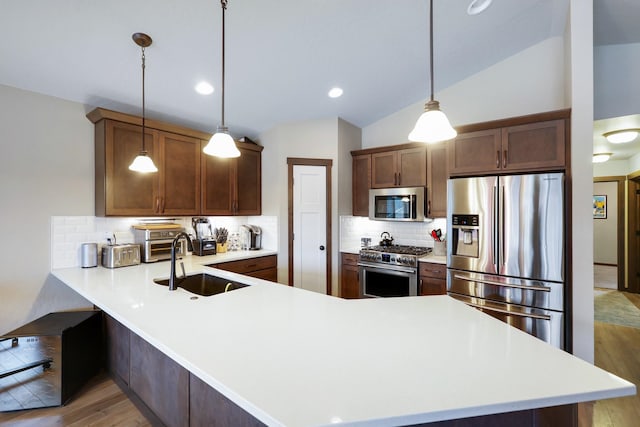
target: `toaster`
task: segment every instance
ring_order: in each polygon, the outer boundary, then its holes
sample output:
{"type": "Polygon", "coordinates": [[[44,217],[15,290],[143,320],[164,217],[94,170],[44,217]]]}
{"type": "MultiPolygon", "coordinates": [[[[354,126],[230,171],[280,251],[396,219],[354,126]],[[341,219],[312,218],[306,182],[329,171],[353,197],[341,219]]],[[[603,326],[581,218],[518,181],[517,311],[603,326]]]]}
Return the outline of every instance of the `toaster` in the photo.
{"type": "Polygon", "coordinates": [[[108,268],[114,268],[141,264],[140,251],[140,245],[136,244],[120,244],[118,245],[111,245],[103,246],[102,251],[102,266],[108,268]]]}

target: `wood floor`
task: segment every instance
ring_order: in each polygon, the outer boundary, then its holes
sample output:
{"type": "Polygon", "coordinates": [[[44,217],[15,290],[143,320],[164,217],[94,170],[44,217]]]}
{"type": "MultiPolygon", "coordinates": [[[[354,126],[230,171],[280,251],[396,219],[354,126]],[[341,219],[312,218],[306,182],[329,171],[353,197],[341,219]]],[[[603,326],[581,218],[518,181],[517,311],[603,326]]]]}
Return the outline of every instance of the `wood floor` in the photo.
{"type": "MultiPolygon", "coordinates": [[[[595,365],[634,383],[640,392],[640,329],[599,322],[594,322],[595,365]]],[[[636,394],[637,396],[603,400],[596,402],[593,409],[593,427],[635,427],[640,426],[640,396],[636,394]]],[[[623,293],[635,305],[640,308],[640,294],[623,293]]]]}
{"type": "Polygon", "coordinates": [[[37,427],[60,426],[83,427],[92,426],[96,427],[119,426],[127,427],[144,426],[151,426],[152,424],[114,382],[106,374],[102,374],[90,382],[87,387],[78,393],[78,397],[71,400],[67,405],[60,407],[46,408],[22,411],[0,413],[0,427],[37,427]]]}

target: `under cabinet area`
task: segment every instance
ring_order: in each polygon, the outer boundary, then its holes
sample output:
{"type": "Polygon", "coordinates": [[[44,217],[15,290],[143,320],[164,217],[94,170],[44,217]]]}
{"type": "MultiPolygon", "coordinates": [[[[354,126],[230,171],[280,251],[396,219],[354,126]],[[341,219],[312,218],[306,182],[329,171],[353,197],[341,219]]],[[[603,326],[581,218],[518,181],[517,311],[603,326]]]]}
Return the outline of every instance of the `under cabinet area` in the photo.
{"type": "Polygon", "coordinates": [[[419,262],[419,295],[423,296],[426,295],[442,295],[446,294],[446,265],[442,264],[425,262],[419,262]]]}
{"type": "Polygon", "coordinates": [[[277,255],[270,255],[266,256],[226,262],[207,265],[210,267],[241,274],[266,280],[277,282],[277,255]]]}
{"type": "Polygon", "coordinates": [[[360,298],[361,294],[360,290],[358,266],[358,254],[342,253],[341,256],[340,292],[340,297],[347,299],[355,299],[360,298]]]}
{"type": "Polygon", "coordinates": [[[145,148],[158,169],[156,173],[142,173],[130,171],[128,167],[142,148],[142,130],[140,117],[98,108],[86,115],[95,125],[95,215],[100,216],[132,216],[261,215],[261,153],[264,148],[254,143],[236,142],[242,156],[234,159],[221,159],[203,154],[202,149],[211,136],[203,132],[153,120],[147,120],[145,131],[145,148]]]}

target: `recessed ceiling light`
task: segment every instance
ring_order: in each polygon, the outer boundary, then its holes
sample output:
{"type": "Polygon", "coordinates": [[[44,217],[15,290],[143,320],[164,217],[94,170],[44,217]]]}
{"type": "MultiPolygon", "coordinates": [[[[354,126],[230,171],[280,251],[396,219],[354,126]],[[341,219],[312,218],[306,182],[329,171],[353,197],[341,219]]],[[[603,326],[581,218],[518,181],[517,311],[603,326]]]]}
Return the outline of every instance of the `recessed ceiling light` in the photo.
{"type": "Polygon", "coordinates": [[[603,134],[609,142],[614,144],[621,143],[625,143],[633,141],[638,135],[640,129],[623,129],[609,132],[603,134]]]}
{"type": "Polygon", "coordinates": [[[610,153],[598,153],[593,155],[593,159],[592,162],[595,163],[602,163],[608,161],[612,154],[610,153]]]}
{"type": "Polygon", "coordinates": [[[214,92],[214,89],[212,85],[205,81],[200,81],[195,87],[196,92],[203,95],[208,95],[214,92]]]}
{"type": "Polygon", "coordinates": [[[336,98],[340,97],[343,93],[343,89],[342,89],[338,87],[334,87],[328,92],[328,96],[332,98],[336,98]]]}
{"type": "Polygon", "coordinates": [[[492,1],[493,0],[472,0],[467,9],[468,16],[469,15],[477,15],[481,13],[485,10],[491,5],[492,1]]]}

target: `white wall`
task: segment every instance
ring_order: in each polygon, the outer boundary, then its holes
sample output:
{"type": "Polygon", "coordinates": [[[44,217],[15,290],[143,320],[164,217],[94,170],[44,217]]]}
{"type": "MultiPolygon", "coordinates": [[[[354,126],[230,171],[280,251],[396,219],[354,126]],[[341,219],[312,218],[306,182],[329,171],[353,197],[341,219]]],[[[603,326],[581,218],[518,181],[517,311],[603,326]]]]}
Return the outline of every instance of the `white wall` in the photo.
{"type": "Polygon", "coordinates": [[[601,119],[640,113],[640,97],[628,95],[633,94],[640,94],[640,88],[640,43],[629,44],[600,46],[594,48],[594,77],[596,82],[594,95],[595,103],[595,119],[601,119]]]}
{"type": "Polygon", "coordinates": [[[264,215],[276,215],[279,221],[278,228],[279,232],[278,281],[282,283],[288,283],[288,194],[287,157],[329,159],[333,160],[331,181],[332,189],[332,232],[333,250],[331,256],[333,268],[332,273],[333,294],[337,294],[338,279],[339,221],[338,211],[350,210],[350,199],[343,192],[351,193],[350,174],[351,156],[346,154],[349,150],[359,148],[360,138],[359,129],[342,120],[334,118],[291,123],[279,125],[260,135],[261,144],[265,147],[262,159],[262,192],[263,206],[262,210],[264,215]],[[347,209],[340,204],[349,204],[347,209]],[[349,189],[344,189],[347,184],[349,189]]]}
{"type": "Polygon", "coordinates": [[[607,218],[593,218],[594,263],[617,265],[618,247],[617,231],[618,223],[618,215],[619,203],[624,201],[618,201],[618,183],[615,181],[611,182],[595,182],[593,185],[593,195],[607,195],[607,218]]]}
{"type": "MultiPolygon", "coordinates": [[[[453,126],[492,120],[565,108],[569,105],[564,97],[564,40],[560,37],[546,40],[450,87],[436,91],[435,97],[440,103],[441,109],[445,112],[453,126]]],[[[424,108],[425,99],[363,128],[363,148],[399,144],[407,142],[407,137],[424,108]]]]}
{"type": "Polygon", "coordinates": [[[592,188],[593,116],[593,3],[582,0],[570,0],[570,20],[571,48],[568,54],[571,59],[571,81],[566,83],[571,85],[572,124],[571,129],[572,205],[572,237],[573,331],[573,351],[575,355],[593,364],[594,346],[593,323],[594,319],[593,296],[593,253],[592,188]]]}
{"type": "Polygon", "coordinates": [[[94,163],[93,124],[86,118],[83,105],[0,85],[0,144],[2,151],[0,158],[0,233],[4,243],[0,248],[0,334],[7,332],[29,321],[55,310],[90,306],[87,302],[50,275],[50,217],[56,215],[94,215],[94,163]]]}
{"type": "Polygon", "coordinates": [[[606,162],[593,164],[593,177],[612,176],[624,176],[634,171],[631,168],[629,159],[625,160],[610,160],[606,162]]]}

